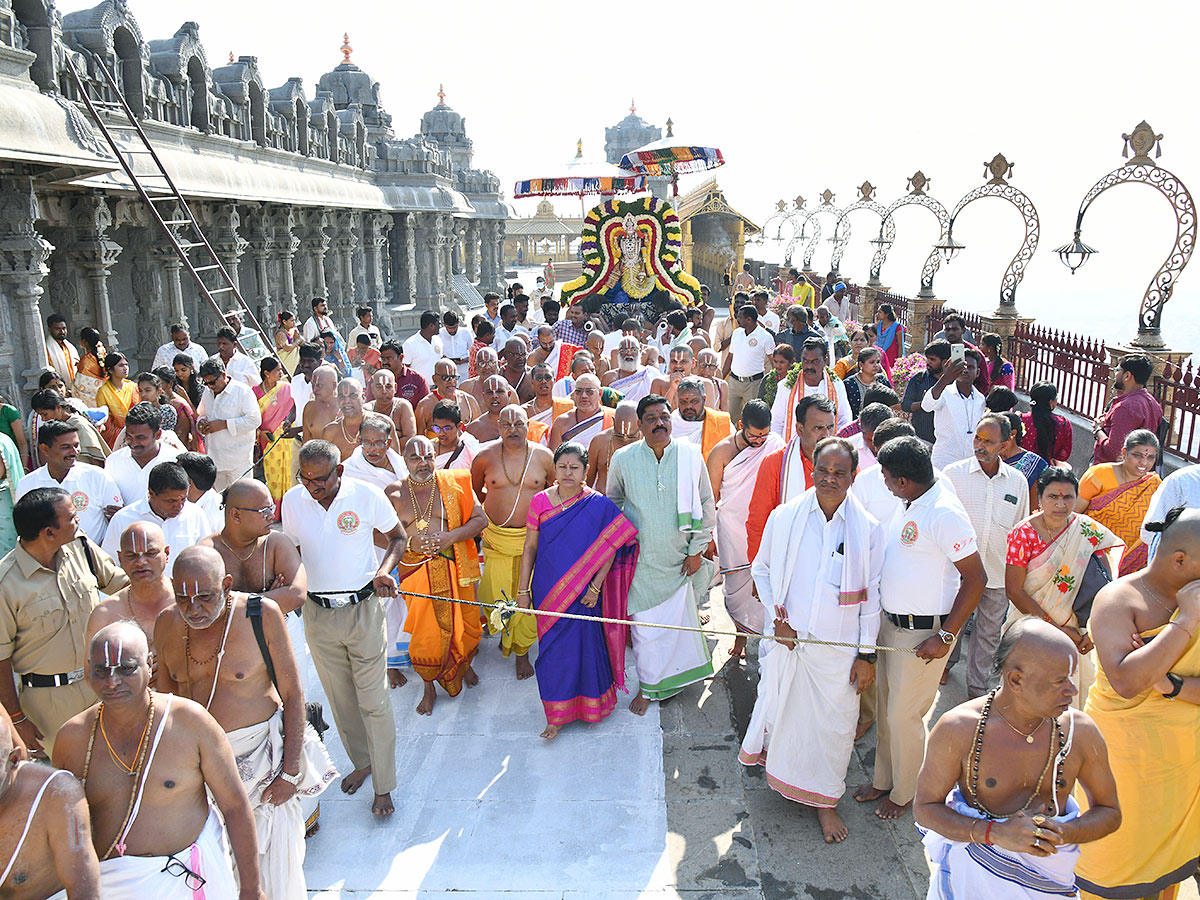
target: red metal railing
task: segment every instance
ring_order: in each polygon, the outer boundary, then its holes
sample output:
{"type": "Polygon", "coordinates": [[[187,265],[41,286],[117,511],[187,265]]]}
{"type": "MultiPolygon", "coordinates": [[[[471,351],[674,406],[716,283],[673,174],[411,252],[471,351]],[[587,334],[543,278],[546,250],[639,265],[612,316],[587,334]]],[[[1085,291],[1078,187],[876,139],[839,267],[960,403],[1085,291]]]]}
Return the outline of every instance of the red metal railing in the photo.
{"type": "Polygon", "coordinates": [[[930,337],[942,330],[945,317],[953,313],[959,315],[964,321],[967,329],[971,332],[974,339],[974,343],[978,346],[981,336],[987,330],[978,314],[960,311],[947,306],[936,306],[928,313],[926,319],[926,334],[930,337]]]}
{"type": "Polygon", "coordinates": [[[1162,405],[1165,419],[1171,424],[1171,431],[1163,448],[1164,452],[1172,452],[1192,462],[1200,461],[1200,373],[1195,372],[1190,362],[1186,370],[1171,364],[1166,365],[1162,374],[1152,379],[1151,390],[1162,405]]]}
{"type": "Polygon", "coordinates": [[[881,305],[886,303],[891,305],[898,321],[902,324],[907,332],[911,327],[911,310],[908,297],[888,292],[876,292],[874,300],[876,310],[881,305]]]}
{"type": "Polygon", "coordinates": [[[1058,387],[1058,404],[1068,410],[1094,419],[1103,413],[1106,391],[1110,376],[1109,358],[1104,341],[1049,329],[1030,323],[1018,323],[1015,332],[1009,340],[1008,355],[1016,371],[1016,382],[1018,389],[1026,392],[1039,381],[1050,381],[1058,387]]]}

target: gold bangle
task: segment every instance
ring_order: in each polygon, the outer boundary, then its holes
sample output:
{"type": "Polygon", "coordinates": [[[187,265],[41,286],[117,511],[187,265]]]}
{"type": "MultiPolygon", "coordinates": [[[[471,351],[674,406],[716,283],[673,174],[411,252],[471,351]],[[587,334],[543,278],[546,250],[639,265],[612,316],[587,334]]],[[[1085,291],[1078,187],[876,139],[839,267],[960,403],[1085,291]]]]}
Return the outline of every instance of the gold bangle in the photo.
{"type": "Polygon", "coordinates": [[[594,592],[600,594],[601,588],[597,586],[593,583],[589,583],[588,592],[594,592]]]}
{"type": "Polygon", "coordinates": [[[973,831],[975,824],[980,820],[973,819],[971,824],[969,828],[968,839],[968,843],[977,843],[973,831]]]}

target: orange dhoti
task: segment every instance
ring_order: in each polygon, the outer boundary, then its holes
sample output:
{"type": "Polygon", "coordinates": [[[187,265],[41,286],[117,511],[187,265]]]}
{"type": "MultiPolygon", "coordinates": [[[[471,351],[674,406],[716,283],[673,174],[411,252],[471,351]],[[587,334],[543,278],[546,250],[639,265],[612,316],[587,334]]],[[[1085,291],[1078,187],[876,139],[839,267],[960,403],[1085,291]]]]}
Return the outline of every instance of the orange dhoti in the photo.
{"type": "MultiPolygon", "coordinates": [[[[409,652],[412,665],[425,682],[438,682],[451,697],[460,693],[464,676],[476,652],[481,635],[479,608],[456,600],[475,602],[475,585],[481,576],[474,540],[466,540],[432,559],[405,553],[401,567],[421,563],[403,579],[398,589],[409,609],[403,630],[410,635],[409,652]]],[[[446,515],[448,530],[454,530],[470,517],[474,503],[469,472],[443,469],[435,474],[446,515]]]]}

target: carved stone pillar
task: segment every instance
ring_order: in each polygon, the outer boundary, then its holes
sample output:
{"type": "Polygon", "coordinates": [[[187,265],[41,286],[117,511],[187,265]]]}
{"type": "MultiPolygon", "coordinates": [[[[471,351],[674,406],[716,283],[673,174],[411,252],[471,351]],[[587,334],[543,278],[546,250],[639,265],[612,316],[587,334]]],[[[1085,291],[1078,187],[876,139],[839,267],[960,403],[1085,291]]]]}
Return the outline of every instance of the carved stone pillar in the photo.
{"type": "Polygon", "coordinates": [[[451,274],[465,274],[465,255],[463,246],[467,231],[467,222],[463,220],[453,220],[453,242],[451,246],[451,274]]]}
{"type": "Polygon", "coordinates": [[[357,322],[352,313],[357,303],[357,296],[353,263],[354,255],[362,236],[361,225],[358,215],[349,211],[339,211],[333,215],[333,235],[331,241],[331,250],[332,268],[336,275],[336,287],[334,291],[338,299],[337,303],[343,311],[342,319],[346,324],[357,322]]]}
{"type": "Polygon", "coordinates": [[[274,318],[271,302],[271,294],[269,273],[271,256],[272,234],[266,214],[261,208],[251,210],[245,218],[245,231],[254,266],[254,284],[252,290],[248,288],[243,294],[244,301],[254,306],[260,322],[269,327],[274,318]]]}
{"type": "Polygon", "coordinates": [[[38,216],[38,204],[32,188],[32,179],[26,176],[0,176],[0,392],[15,400],[23,396],[25,391],[36,389],[38,375],[46,363],[39,297],[43,294],[41,283],[49,270],[46,263],[54,247],[37,233],[33,225],[38,216]]]}
{"type": "Polygon", "coordinates": [[[454,298],[453,285],[453,276],[457,270],[454,264],[454,253],[458,240],[458,223],[449,215],[440,217],[439,226],[440,271],[441,277],[440,283],[441,303],[449,303],[454,298]]]}
{"type": "Polygon", "coordinates": [[[372,307],[377,318],[381,317],[386,305],[384,270],[384,252],[388,242],[392,219],[388,214],[369,212],[363,218],[363,243],[365,278],[365,292],[361,300],[372,307]]]}
{"type": "Polygon", "coordinates": [[[269,274],[269,294],[279,305],[281,309],[295,309],[298,321],[307,318],[308,310],[297,309],[297,299],[293,265],[293,258],[300,245],[300,239],[292,232],[296,225],[296,215],[294,209],[288,206],[268,206],[265,211],[271,237],[270,242],[271,270],[269,274]]]}
{"type": "Polygon", "coordinates": [[[85,275],[88,294],[91,300],[93,320],[107,349],[113,350],[119,347],[119,338],[114,325],[110,303],[107,280],[111,269],[123,249],[106,235],[112,223],[112,214],[103,196],[97,193],[80,195],[72,202],[70,216],[74,237],[66,253],[85,275]]]}
{"type": "MultiPolygon", "coordinates": [[[[208,237],[219,260],[226,270],[234,287],[241,293],[239,267],[241,258],[249,246],[249,242],[238,233],[242,220],[237,207],[233,202],[216,205],[214,212],[213,223],[208,232],[208,237]]],[[[236,307],[236,300],[226,292],[215,297],[224,310],[236,307]]],[[[212,274],[216,277],[212,286],[225,286],[219,280],[219,274],[214,270],[212,274]]]]}
{"type": "Polygon", "coordinates": [[[480,236],[480,224],[478,220],[471,220],[466,223],[465,240],[465,272],[467,279],[473,283],[480,282],[480,256],[479,252],[480,236]]]}
{"type": "Polygon", "coordinates": [[[325,272],[325,261],[330,242],[328,231],[330,220],[329,213],[323,209],[311,209],[302,216],[306,227],[299,229],[301,262],[295,278],[298,290],[303,296],[305,307],[315,297],[328,298],[332,316],[338,317],[334,309],[340,305],[338,299],[330,297],[325,272]]]}
{"type": "Polygon", "coordinates": [[[167,308],[164,295],[162,258],[157,240],[158,228],[130,226],[129,231],[130,238],[128,248],[132,258],[131,269],[131,288],[136,304],[137,368],[146,369],[152,364],[156,350],[164,341],[167,330],[164,318],[167,308]]]}
{"type": "Polygon", "coordinates": [[[491,273],[494,268],[493,258],[495,250],[494,245],[489,239],[490,228],[492,223],[487,221],[478,222],[480,269],[478,279],[478,286],[481,293],[492,289],[491,284],[491,273]]]}
{"type": "Polygon", "coordinates": [[[438,305],[441,285],[439,235],[438,225],[440,217],[435,213],[413,214],[414,224],[414,246],[416,279],[414,300],[418,306],[432,308],[438,305]]]}

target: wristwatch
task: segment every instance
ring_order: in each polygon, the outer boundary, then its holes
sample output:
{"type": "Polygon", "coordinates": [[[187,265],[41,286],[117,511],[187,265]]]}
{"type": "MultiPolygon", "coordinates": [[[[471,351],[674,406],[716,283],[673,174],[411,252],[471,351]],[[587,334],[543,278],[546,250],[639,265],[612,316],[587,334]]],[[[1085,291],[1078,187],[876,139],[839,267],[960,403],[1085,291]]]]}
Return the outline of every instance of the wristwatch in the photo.
{"type": "Polygon", "coordinates": [[[291,775],[281,769],[279,776],[288,783],[294,786],[298,786],[302,778],[302,772],[298,773],[295,775],[291,775]]]}
{"type": "Polygon", "coordinates": [[[875,665],[877,661],[877,652],[858,652],[856,658],[858,660],[866,662],[872,665],[875,665]]]}
{"type": "Polygon", "coordinates": [[[1168,699],[1175,699],[1180,692],[1183,686],[1183,678],[1172,672],[1167,672],[1166,677],[1172,684],[1172,690],[1168,693],[1163,693],[1162,696],[1168,699]]]}
{"type": "Polygon", "coordinates": [[[955,641],[956,635],[944,629],[939,629],[937,636],[942,642],[944,644],[948,646],[952,645],[955,641]]]}

